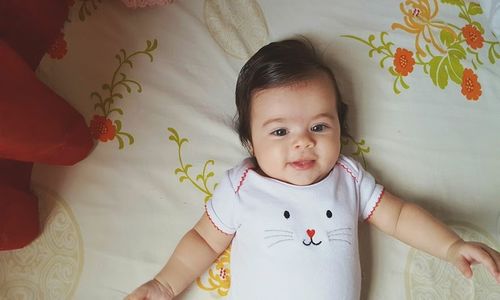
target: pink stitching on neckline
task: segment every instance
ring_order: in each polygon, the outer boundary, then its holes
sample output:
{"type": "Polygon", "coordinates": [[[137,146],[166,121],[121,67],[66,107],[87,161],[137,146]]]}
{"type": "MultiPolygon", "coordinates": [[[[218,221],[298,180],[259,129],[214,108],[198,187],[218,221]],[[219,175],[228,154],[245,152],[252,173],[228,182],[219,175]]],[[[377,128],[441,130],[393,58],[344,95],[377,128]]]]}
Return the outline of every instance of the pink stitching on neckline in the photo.
{"type": "Polygon", "coordinates": [[[337,162],[337,165],[340,165],[346,172],[350,174],[352,178],[354,178],[357,182],[358,180],[358,178],[352,173],[354,172],[342,163],[341,162],[337,162]]]}
{"type": "Polygon", "coordinates": [[[381,192],[378,198],[376,203],[370,212],[368,216],[368,217],[363,221],[368,222],[370,218],[371,218],[374,212],[379,205],[383,195],[384,195],[385,191],[385,187],[381,192]]]}
{"type": "Polygon", "coordinates": [[[243,173],[243,175],[241,176],[239,184],[236,190],[235,189],[235,193],[238,193],[243,184],[243,182],[244,182],[249,171],[250,169],[251,171],[252,167],[248,167],[243,173]]]}

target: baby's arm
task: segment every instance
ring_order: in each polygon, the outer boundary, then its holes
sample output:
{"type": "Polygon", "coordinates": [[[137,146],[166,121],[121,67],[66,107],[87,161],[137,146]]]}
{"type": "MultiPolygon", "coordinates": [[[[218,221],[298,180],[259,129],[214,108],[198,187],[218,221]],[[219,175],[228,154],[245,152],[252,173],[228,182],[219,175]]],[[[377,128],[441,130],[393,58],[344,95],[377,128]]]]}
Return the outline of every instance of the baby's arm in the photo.
{"type": "Polygon", "coordinates": [[[500,253],[481,243],[465,242],[445,225],[417,205],[412,203],[403,201],[397,197],[387,192],[385,192],[378,206],[375,210],[369,221],[382,231],[391,235],[409,245],[452,263],[468,278],[473,275],[470,265],[474,263],[483,263],[500,284],[500,253]]]}
{"type": "Polygon", "coordinates": [[[218,230],[213,224],[205,212],[198,222],[180,241],[167,263],[154,279],[139,287],[126,298],[127,300],[144,299],[171,299],[180,293],[210,266],[217,257],[227,248],[233,237],[218,230]]]}

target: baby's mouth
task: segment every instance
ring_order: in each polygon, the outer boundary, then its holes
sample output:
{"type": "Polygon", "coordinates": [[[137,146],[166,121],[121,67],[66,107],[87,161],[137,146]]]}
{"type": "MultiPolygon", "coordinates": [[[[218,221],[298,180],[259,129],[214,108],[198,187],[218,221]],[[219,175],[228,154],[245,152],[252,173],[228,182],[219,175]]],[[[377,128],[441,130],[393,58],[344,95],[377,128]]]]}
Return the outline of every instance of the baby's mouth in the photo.
{"type": "Polygon", "coordinates": [[[300,160],[292,162],[289,164],[294,168],[298,170],[305,170],[309,169],[313,167],[315,163],[315,160],[300,160]]]}

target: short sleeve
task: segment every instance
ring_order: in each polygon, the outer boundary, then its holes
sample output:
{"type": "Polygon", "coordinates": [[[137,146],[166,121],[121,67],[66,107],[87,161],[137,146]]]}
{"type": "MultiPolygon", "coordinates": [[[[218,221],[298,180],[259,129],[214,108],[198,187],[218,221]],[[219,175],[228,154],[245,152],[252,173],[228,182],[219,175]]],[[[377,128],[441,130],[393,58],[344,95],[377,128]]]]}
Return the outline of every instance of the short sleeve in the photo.
{"type": "Polygon", "coordinates": [[[213,194],[212,198],[206,203],[206,213],[214,225],[221,231],[227,234],[234,234],[238,226],[236,217],[237,211],[238,195],[236,194],[229,176],[229,171],[227,171],[219,183],[213,194]]]}
{"type": "Polygon", "coordinates": [[[372,175],[363,169],[362,170],[360,178],[359,187],[360,213],[360,217],[364,220],[368,220],[376,209],[379,202],[384,192],[384,187],[376,182],[372,175]]]}
{"type": "Polygon", "coordinates": [[[384,187],[376,182],[374,177],[371,174],[364,170],[362,166],[358,163],[356,163],[358,168],[358,182],[359,198],[360,206],[359,217],[363,220],[368,220],[376,208],[383,194],[384,187]]]}
{"type": "Polygon", "coordinates": [[[341,155],[338,162],[354,179],[356,186],[356,192],[359,204],[358,218],[362,220],[367,220],[375,210],[383,194],[384,187],[376,182],[374,177],[363,168],[359,162],[347,156],[341,155]]]}

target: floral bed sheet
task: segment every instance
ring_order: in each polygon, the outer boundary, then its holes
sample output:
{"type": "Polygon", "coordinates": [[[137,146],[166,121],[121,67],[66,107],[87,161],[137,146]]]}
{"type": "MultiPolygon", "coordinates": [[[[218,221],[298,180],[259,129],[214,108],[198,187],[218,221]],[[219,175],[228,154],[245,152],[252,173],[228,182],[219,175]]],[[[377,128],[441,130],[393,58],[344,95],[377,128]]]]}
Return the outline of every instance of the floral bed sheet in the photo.
{"type": "MultiPolygon", "coordinates": [[[[58,40],[44,58],[37,72],[39,77],[66,99],[85,116],[96,142],[96,147],[88,158],[72,167],[36,165],[33,177],[33,188],[39,199],[44,232],[34,243],[21,250],[0,252],[0,299],[121,299],[136,286],[150,278],[161,268],[181,237],[198,219],[224,171],[246,156],[232,127],[235,110],[233,95],[237,73],[248,57],[267,42],[303,35],[311,39],[336,73],[344,101],[349,105],[348,123],[352,138],[342,140],[344,153],[357,159],[381,182],[395,193],[426,208],[465,238],[478,240],[500,248],[500,43],[491,30],[484,10],[479,3],[457,0],[357,1],[333,1],[179,0],[165,6],[131,9],[119,1],[78,0],[70,2],[70,16],[58,40]]],[[[468,281],[449,265],[384,235],[364,224],[359,233],[363,274],[362,299],[500,299],[500,288],[482,267],[475,268],[475,277],[468,281]]],[[[231,284],[231,252],[229,247],[180,299],[225,299],[231,284]]]]}

